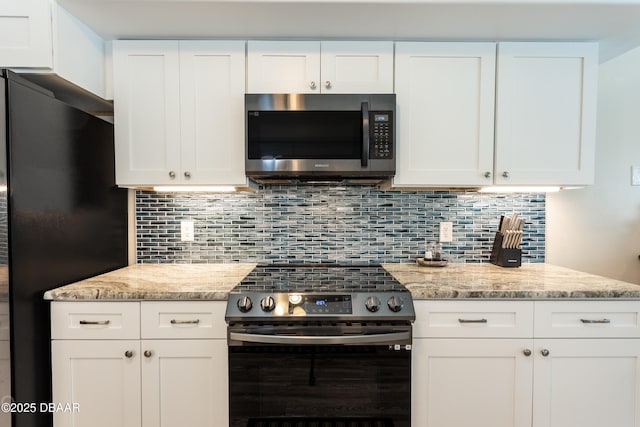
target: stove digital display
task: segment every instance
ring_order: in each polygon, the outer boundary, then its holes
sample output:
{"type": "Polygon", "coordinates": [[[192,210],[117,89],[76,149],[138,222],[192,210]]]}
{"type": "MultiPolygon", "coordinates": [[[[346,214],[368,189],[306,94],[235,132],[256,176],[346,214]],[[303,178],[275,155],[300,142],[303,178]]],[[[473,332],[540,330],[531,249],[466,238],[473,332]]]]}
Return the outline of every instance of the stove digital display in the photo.
{"type": "Polygon", "coordinates": [[[328,314],[352,314],[352,304],[351,295],[307,295],[293,294],[289,296],[289,309],[288,311],[290,315],[328,314]]]}

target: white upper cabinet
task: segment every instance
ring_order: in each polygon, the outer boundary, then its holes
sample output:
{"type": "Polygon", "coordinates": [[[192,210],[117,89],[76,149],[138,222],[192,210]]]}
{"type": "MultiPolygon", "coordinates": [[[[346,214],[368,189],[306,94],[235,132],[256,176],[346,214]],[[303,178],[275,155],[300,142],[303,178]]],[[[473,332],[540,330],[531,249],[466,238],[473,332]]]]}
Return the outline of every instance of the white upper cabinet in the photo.
{"type": "Polygon", "coordinates": [[[0,5],[0,66],[20,71],[55,73],[67,80],[101,97],[105,97],[105,78],[104,67],[105,61],[104,42],[100,37],[61,7],[49,0],[1,0],[0,5]]]}
{"type": "Polygon", "coordinates": [[[0,4],[0,67],[38,67],[53,68],[52,43],[52,6],[50,0],[3,0],[0,4]]]}
{"type": "Polygon", "coordinates": [[[323,42],[321,44],[321,92],[326,93],[393,93],[393,61],[394,49],[393,42],[379,42],[357,41],[347,42],[339,41],[323,42]]]}
{"type": "Polygon", "coordinates": [[[438,43],[404,42],[396,44],[397,142],[397,172],[393,185],[404,186],[435,185],[472,186],[492,184],[494,135],[495,43],[438,43]]]}
{"type": "Polygon", "coordinates": [[[586,185],[594,182],[595,133],[598,59],[598,45],[594,43],[499,43],[498,48],[496,115],[496,152],[495,167],[497,184],[539,184],[586,185]]]}
{"type": "Polygon", "coordinates": [[[243,103],[245,66],[244,41],[115,41],[114,46],[114,95],[116,167],[116,183],[121,186],[187,185],[247,185],[244,170],[244,107],[243,103]]]}
{"type": "Polygon", "coordinates": [[[320,70],[320,42],[314,41],[249,41],[247,47],[248,51],[247,60],[248,66],[247,93],[310,93],[319,92],[320,70]]]}
{"type": "Polygon", "coordinates": [[[244,171],[244,106],[245,80],[245,43],[241,41],[180,41],[181,165],[183,173],[190,172],[191,180],[185,178],[184,183],[213,183],[246,185],[246,177],[244,171]]]}
{"type": "Polygon", "coordinates": [[[331,42],[307,41],[248,41],[248,79],[247,92],[252,93],[393,93],[393,42],[371,42],[367,41],[345,42],[341,41],[331,42]]]}
{"type": "Polygon", "coordinates": [[[130,185],[163,184],[179,181],[180,165],[179,41],[114,41],[114,108],[116,171],[116,183],[123,186],[130,185]]]}
{"type": "Polygon", "coordinates": [[[496,46],[492,43],[407,43],[396,44],[397,142],[398,163],[394,185],[399,187],[418,186],[551,185],[587,185],[593,183],[594,169],[598,46],[594,43],[500,43],[496,46]]]}

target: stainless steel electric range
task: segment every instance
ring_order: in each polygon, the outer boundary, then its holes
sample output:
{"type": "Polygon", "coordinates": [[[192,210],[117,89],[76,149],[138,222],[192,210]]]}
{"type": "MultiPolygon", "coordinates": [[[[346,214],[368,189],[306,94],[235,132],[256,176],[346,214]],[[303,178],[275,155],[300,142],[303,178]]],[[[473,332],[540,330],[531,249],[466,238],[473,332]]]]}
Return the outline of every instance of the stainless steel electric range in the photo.
{"type": "Polygon", "coordinates": [[[411,294],[397,280],[379,265],[288,264],[258,266],[231,292],[227,306],[226,317],[228,325],[230,427],[411,427],[411,361],[412,323],[415,317],[411,294]]]}

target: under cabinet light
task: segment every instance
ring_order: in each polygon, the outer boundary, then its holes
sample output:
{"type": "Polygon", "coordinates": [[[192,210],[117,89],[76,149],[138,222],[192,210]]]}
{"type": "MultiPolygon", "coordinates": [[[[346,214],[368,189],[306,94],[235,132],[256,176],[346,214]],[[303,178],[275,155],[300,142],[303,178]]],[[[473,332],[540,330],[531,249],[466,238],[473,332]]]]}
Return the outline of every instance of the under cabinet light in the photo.
{"type": "Polygon", "coordinates": [[[479,192],[492,193],[540,193],[557,192],[562,188],[558,186],[493,186],[491,187],[483,187],[478,190],[479,192]]]}
{"type": "Polygon", "coordinates": [[[152,189],[157,192],[221,192],[235,192],[237,187],[229,186],[157,186],[152,189]]]}

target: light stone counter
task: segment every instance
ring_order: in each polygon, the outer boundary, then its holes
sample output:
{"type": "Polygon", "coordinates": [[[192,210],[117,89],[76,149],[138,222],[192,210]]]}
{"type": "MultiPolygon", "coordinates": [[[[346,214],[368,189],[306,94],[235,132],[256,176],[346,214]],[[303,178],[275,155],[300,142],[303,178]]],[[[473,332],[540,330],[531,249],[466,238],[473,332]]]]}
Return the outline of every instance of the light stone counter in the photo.
{"type": "Polygon", "coordinates": [[[227,300],[229,291],[236,285],[254,268],[256,264],[139,264],[120,269],[51,290],[45,293],[44,299],[65,301],[76,300],[227,300]]]}
{"type": "MultiPolygon", "coordinates": [[[[414,264],[383,264],[384,268],[409,289],[415,299],[539,299],[562,298],[640,299],[640,286],[548,264],[524,264],[518,268],[504,268],[489,264],[472,264],[454,263],[442,268],[421,267],[414,264]]],[[[236,285],[254,268],[255,264],[141,264],[127,267],[81,281],[46,292],[44,298],[51,300],[227,300],[229,291],[236,285]]]]}
{"type": "Polygon", "coordinates": [[[483,264],[471,264],[455,263],[442,267],[422,267],[415,264],[383,264],[384,268],[410,290],[414,299],[545,299],[564,298],[581,299],[590,298],[613,299],[640,299],[640,286],[633,284],[552,265],[539,263],[525,264],[518,268],[504,268],[487,263],[483,264]]]}

